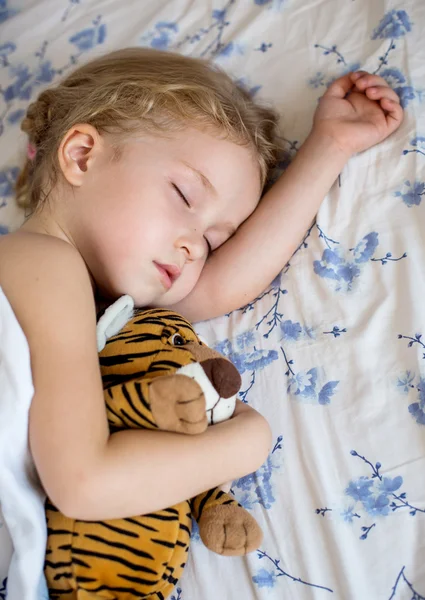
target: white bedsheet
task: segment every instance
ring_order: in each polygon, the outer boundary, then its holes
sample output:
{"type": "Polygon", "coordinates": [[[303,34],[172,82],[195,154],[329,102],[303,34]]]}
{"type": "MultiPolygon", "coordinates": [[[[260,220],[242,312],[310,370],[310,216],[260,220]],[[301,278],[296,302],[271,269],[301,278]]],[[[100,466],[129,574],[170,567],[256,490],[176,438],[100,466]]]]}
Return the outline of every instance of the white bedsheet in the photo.
{"type": "Polygon", "coordinates": [[[260,97],[274,103],[282,115],[281,128],[287,143],[280,167],[284,167],[308,134],[317,100],[331,79],[350,69],[363,68],[383,75],[400,94],[407,113],[402,127],[390,139],[351,160],[323,204],[316,220],[289,265],[260,299],[232,315],[197,326],[202,335],[233,359],[243,374],[243,399],[262,411],[272,425],[276,445],[267,463],[255,475],[234,483],[234,494],[255,514],[266,534],[261,550],[244,559],[220,558],[206,551],[195,537],[187,571],[173,594],[173,600],[312,600],[419,600],[425,598],[425,380],[424,236],[425,216],[425,3],[421,0],[245,0],[158,0],[151,2],[108,0],[1,0],[0,5],[0,88],[0,233],[14,229],[23,217],[13,204],[12,187],[26,144],[17,124],[27,103],[60,74],[102,52],[129,45],[150,45],[200,56],[211,56],[260,97]]]}

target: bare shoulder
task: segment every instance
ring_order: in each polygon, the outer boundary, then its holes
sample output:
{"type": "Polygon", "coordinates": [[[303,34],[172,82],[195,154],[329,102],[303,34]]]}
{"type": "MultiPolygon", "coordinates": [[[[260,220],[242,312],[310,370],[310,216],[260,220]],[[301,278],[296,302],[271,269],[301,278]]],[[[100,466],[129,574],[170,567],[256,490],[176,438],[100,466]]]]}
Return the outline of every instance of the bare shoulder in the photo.
{"type": "Polygon", "coordinates": [[[42,326],[44,320],[57,318],[69,309],[71,321],[74,309],[79,317],[89,316],[80,313],[92,312],[95,319],[95,310],[92,286],[86,265],[76,249],[66,242],[52,236],[21,231],[0,238],[0,284],[26,334],[30,334],[34,329],[33,323],[37,322],[42,326]]]}

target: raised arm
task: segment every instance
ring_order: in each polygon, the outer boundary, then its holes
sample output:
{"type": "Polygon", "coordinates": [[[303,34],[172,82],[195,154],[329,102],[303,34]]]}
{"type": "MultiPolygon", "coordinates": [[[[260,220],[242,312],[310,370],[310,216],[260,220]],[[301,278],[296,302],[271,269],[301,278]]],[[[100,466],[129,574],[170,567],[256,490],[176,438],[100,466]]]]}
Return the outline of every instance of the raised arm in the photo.
{"type": "Polygon", "coordinates": [[[270,190],[265,194],[256,210],[229,241],[215,251],[207,262],[196,286],[190,295],[174,307],[193,321],[202,320],[223,314],[240,307],[252,300],[263,291],[289,260],[315,216],[322,201],[351,155],[366,149],[380,142],[397,129],[401,122],[403,114],[397,94],[380,77],[362,72],[348,74],[336,80],[321,99],[315,117],[312,131],[287,170],[270,190]]]}

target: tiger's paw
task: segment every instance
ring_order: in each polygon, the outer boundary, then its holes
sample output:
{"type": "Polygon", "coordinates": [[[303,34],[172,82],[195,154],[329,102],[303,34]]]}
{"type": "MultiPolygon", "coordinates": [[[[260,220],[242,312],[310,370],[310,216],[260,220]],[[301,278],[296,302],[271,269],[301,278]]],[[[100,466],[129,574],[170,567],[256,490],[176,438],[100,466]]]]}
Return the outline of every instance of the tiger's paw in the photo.
{"type": "Polygon", "coordinates": [[[203,513],[199,521],[199,529],[201,538],[206,547],[220,555],[227,556],[242,556],[256,550],[261,544],[263,537],[262,530],[254,518],[242,507],[236,504],[218,505],[214,506],[203,513]]]}
{"type": "Polygon", "coordinates": [[[152,414],[160,430],[189,434],[198,434],[204,432],[208,426],[205,397],[200,385],[193,379],[183,374],[175,374],[155,378],[149,386],[149,398],[152,414]]]}

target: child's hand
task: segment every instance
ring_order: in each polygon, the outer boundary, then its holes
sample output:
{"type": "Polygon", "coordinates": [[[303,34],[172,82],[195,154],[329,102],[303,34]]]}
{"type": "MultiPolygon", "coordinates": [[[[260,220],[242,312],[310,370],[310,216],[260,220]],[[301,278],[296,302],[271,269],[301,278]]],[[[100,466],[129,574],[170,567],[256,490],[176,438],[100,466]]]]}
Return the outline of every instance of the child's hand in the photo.
{"type": "Polygon", "coordinates": [[[362,151],[382,141],[397,129],[402,122],[403,114],[398,95],[391,89],[383,78],[363,71],[358,71],[340,77],[331,84],[321,99],[315,114],[313,132],[320,132],[333,138],[341,149],[348,155],[362,151]]]}

